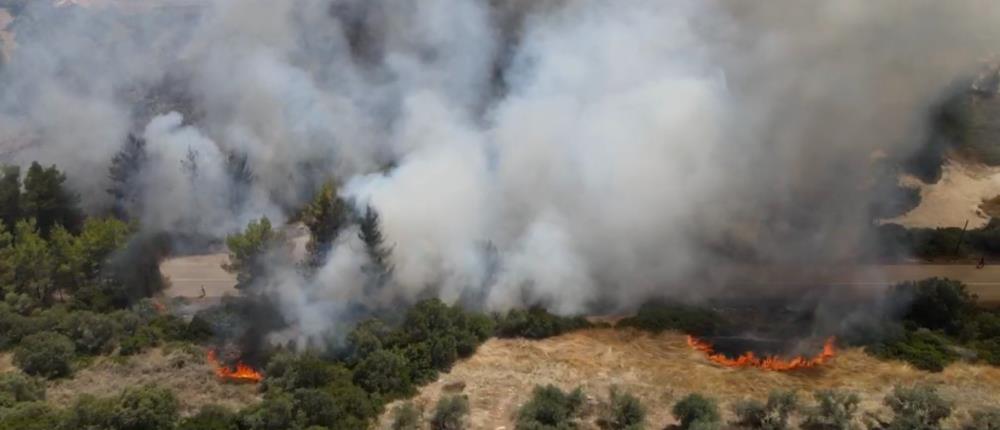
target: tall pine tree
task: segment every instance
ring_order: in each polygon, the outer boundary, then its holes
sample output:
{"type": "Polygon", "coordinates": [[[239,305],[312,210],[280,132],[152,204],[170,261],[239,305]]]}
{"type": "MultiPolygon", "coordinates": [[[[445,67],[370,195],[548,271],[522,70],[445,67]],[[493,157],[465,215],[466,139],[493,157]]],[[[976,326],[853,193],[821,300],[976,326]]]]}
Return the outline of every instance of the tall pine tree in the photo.
{"type": "Polygon", "coordinates": [[[24,180],[24,193],[21,197],[22,217],[35,219],[42,237],[48,238],[53,226],[60,225],[75,233],[79,232],[83,217],[78,207],[79,197],[63,186],[67,178],[54,165],[43,169],[39,163],[33,162],[29,168],[24,180]]]}
{"type": "Polygon", "coordinates": [[[311,237],[307,247],[308,254],[307,263],[312,268],[320,266],[325,260],[334,242],[343,228],[348,223],[348,207],[338,194],[338,188],[336,182],[328,181],[321,189],[311,204],[304,209],[302,218],[304,223],[310,231],[311,237]]]}
{"type": "Polygon", "coordinates": [[[109,177],[111,184],[107,191],[114,199],[113,214],[120,219],[127,219],[134,214],[138,199],[141,194],[141,187],[139,181],[139,176],[149,160],[146,151],[146,140],[131,133],[127,136],[124,146],[114,156],[109,167],[109,177]]]}

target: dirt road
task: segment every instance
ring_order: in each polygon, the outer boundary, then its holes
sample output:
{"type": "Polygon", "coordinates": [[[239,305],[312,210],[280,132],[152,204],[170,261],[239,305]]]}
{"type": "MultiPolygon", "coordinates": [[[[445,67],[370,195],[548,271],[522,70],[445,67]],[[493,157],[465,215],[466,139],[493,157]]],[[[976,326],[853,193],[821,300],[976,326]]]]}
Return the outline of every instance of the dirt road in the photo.
{"type": "Polygon", "coordinates": [[[161,274],[168,279],[169,287],[163,292],[170,297],[200,298],[204,286],[205,298],[216,298],[228,294],[233,295],[237,293],[235,275],[225,271],[221,266],[228,261],[228,255],[224,253],[211,254],[177,257],[165,260],[160,267],[161,274]]]}

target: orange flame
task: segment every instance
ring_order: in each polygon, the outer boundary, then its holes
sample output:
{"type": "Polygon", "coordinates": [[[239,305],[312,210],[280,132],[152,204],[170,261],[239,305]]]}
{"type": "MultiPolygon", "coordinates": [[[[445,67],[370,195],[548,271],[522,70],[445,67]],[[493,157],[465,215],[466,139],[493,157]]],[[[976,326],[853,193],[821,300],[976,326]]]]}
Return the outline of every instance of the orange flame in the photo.
{"type": "Polygon", "coordinates": [[[241,362],[237,362],[235,368],[221,363],[218,359],[214,350],[209,350],[207,354],[207,361],[215,367],[215,372],[217,377],[223,380],[238,382],[251,382],[255,383],[259,382],[263,379],[263,375],[252,367],[241,362]]]}
{"type": "Polygon", "coordinates": [[[776,356],[758,357],[752,352],[748,351],[736,358],[730,358],[720,353],[716,353],[712,344],[689,335],[687,339],[688,345],[694,349],[703,352],[713,362],[728,367],[752,367],[775,371],[785,371],[810,368],[824,364],[835,356],[835,337],[830,337],[824,343],[823,352],[811,358],[799,356],[789,359],[785,359],[776,356]]]}

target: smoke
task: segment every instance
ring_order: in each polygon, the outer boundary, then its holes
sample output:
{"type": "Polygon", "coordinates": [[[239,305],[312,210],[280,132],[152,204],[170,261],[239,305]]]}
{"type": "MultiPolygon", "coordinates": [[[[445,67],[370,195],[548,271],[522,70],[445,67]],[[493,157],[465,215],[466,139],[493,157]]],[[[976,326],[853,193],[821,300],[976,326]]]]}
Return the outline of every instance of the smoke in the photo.
{"type": "Polygon", "coordinates": [[[790,0],[761,3],[679,0],[576,1],[360,0],[206,0],[173,7],[167,0],[60,7],[37,1],[20,11],[13,25],[19,45],[0,73],[0,154],[6,161],[55,163],[67,171],[91,212],[108,207],[106,165],[129,131],[146,137],[152,165],[143,172],[140,223],[146,229],[220,238],[263,214],[277,221],[310,199],[320,184],[334,177],[357,208],[377,208],[392,252],[392,288],[369,295],[359,268],[367,259],[354,231],[343,232],[322,268],[309,277],[289,266],[268,283],[287,318],[309,335],[319,334],[350,313],[351,304],[386,305],[432,295],[494,310],[537,302],[563,314],[595,308],[628,309],[653,296],[716,294],[725,279],[711,285],[691,282],[739,252],[755,261],[815,264],[858,256],[871,220],[871,202],[883,198],[870,183],[876,152],[902,161],[920,149],[928,111],[941,92],[995,50],[999,5],[969,1],[844,1],[814,5],[790,0]],[[239,187],[226,169],[231,154],[245,156],[254,176],[247,196],[235,205],[230,197],[239,187]]]}

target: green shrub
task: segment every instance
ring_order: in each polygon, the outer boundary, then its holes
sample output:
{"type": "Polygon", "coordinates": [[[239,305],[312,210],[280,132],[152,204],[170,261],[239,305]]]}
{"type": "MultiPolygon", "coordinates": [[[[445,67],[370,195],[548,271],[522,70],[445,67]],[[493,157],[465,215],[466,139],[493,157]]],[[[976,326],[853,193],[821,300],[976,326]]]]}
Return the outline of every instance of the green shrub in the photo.
{"type": "Polygon", "coordinates": [[[465,418],[469,412],[469,405],[466,396],[448,396],[440,399],[436,405],[435,412],[431,420],[430,425],[431,430],[459,430],[465,428],[465,418]]]}
{"type": "Polygon", "coordinates": [[[908,430],[912,429],[931,430],[939,429],[941,421],[950,416],[952,407],[950,403],[941,398],[934,387],[926,385],[919,385],[911,387],[904,387],[896,385],[893,390],[884,400],[885,405],[893,412],[894,416],[888,428],[890,430],[908,430]]]}
{"type": "Polygon", "coordinates": [[[692,393],[682,399],[675,404],[672,410],[672,414],[680,423],[680,427],[686,430],[691,429],[696,427],[705,429],[710,428],[717,428],[720,423],[720,416],[717,404],[714,400],[697,393],[692,393]]]}
{"type": "Polygon", "coordinates": [[[397,407],[393,410],[393,421],[391,426],[392,430],[419,430],[420,428],[421,414],[413,404],[414,403],[408,401],[397,407]]]}
{"type": "Polygon", "coordinates": [[[148,327],[144,326],[137,329],[135,333],[121,340],[119,351],[119,355],[126,356],[138,354],[147,349],[155,346],[159,344],[160,340],[155,330],[148,327]]]}
{"type": "Polygon", "coordinates": [[[645,410],[638,398],[628,393],[623,393],[614,388],[612,388],[609,394],[610,405],[605,413],[599,420],[604,423],[604,428],[615,430],[640,430],[644,428],[645,410]]]}
{"type": "Polygon", "coordinates": [[[817,403],[816,407],[808,410],[802,428],[809,430],[850,430],[858,428],[854,418],[860,403],[860,397],[855,393],[833,390],[821,390],[814,393],[814,397],[817,403]]]}
{"type": "Polygon", "coordinates": [[[69,375],[71,371],[70,364],[74,358],[74,344],[70,339],[63,335],[51,332],[41,332],[24,337],[14,352],[14,363],[26,373],[30,375],[36,375],[51,378],[69,375]]]}
{"type": "Polygon", "coordinates": [[[77,398],[72,407],[66,412],[63,424],[61,430],[92,429],[110,429],[114,424],[116,405],[115,399],[109,398],[100,398],[87,394],[83,394],[77,398]]]}
{"type": "Polygon", "coordinates": [[[905,361],[920,369],[935,372],[939,372],[946,366],[957,359],[957,355],[950,349],[947,341],[942,337],[926,330],[906,331],[901,338],[889,340],[868,347],[867,351],[873,355],[885,359],[893,359],[905,361]]]}
{"type": "Polygon", "coordinates": [[[961,427],[962,430],[1000,430],[1000,408],[994,407],[989,409],[971,412],[970,417],[961,427]]]}
{"type": "Polygon", "coordinates": [[[116,328],[112,319],[105,315],[98,314],[88,311],[77,311],[70,313],[62,323],[59,331],[73,340],[77,353],[90,355],[99,354],[111,350],[116,328]]]}
{"type": "Polygon", "coordinates": [[[17,404],[10,408],[0,408],[0,430],[51,430],[57,428],[60,423],[60,418],[59,414],[44,402],[25,402],[17,404]]]}
{"type": "Polygon", "coordinates": [[[727,330],[727,324],[724,317],[711,309],[673,302],[652,302],[642,305],[635,316],[624,319],[618,323],[618,327],[631,327],[650,332],[657,333],[668,330],[674,330],[697,335],[709,335],[718,334],[727,330]]]}
{"type": "Polygon", "coordinates": [[[10,407],[17,403],[26,402],[41,401],[45,399],[45,385],[41,382],[31,377],[18,372],[6,372],[0,374],[0,408],[10,407]]]}
{"type": "Polygon", "coordinates": [[[116,430],[168,430],[173,428],[179,416],[178,411],[179,404],[175,396],[170,390],[150,385],[127,389],[119,398],[115,408],[113,420],[116,430]]]}
{"type": "Polygon", "coordinates": [[[519,309],[511,310],[503,317],[498,319],[496,326],[497,335],[501,337],[521,337],[531,339],[542,339],[559,335],[571,331],[593,326],[584,317],[564,317],[551,314],[543,308],[536,306],[526,310],[519,309]]]}
{"type": "Polygon", "coordinates": [[[406,358],[398,352],[389,350],[377,350],[358,364],[354,371],[354,382],[362,388],[371,393],[377,393],[389,397],[409,394],[413,389],[410,380],[411,368],[406,358]]]}
{"type": "Polygon", "coordinates": [[[978,358],[987,363],[994,366],[1000,366],[1000,336],[998,338],[974,342],[973,347],[977,354],[978,358]]]}
{"type": "Polygon", "coordinates": [[[306,426],[321,426],[332,428],[340,424],[342,413],[339,408],[334,397],[329,393],[323,390],[311,388],[309,389],[299,389],[294,392],[293,397],[295,404],[297,414],[306,426]]]}
{"type": "Polygon", "coordinates": [[[269,360],[264,372],[266,376],[262,385],[263,391],[270,391],[278,389],[288,392],[303,388],[320,388],[331,382],[337,369],[331,364],[323,360],[314,354],[309,352],[301,354],[282,353],[276,355],[269,360]]]}
{"type": "Polygon", "coordinates": [[[177,430],[236,430],[236,415],[229,410],[221,406],[215,405],[207,405],[202,407],[198,413],[182,420],[178,425],[177,430]]]}
{"type": "Polygon", "coordinates": [[[957,281],[938,278],[930,278],[915,282],[905,282],[894,286],[893,294],[910,301],[906,311],[903,316],[905,321],[909,321],[920,327],[932,330],[942,330],[951,336],[959,335],[976,311],[976,297],[968,292],[965,285],[957,281]]]}
{"type": "Polygon", "coordinates": [[[797,409],[797,397],[794,391],[771,391],[765,404],[755,400],[744,400],[734,404],[734,412],[737,417],[737,422],[740,426],[752,429],[771,430],[784,430],[789,428],[788,423],[789,416],[797,409]]]}
{"type": "Polygon", "coordinates": [[[544,386],[536,386],[529,401],[519,409],[516,424],[516,428],[520,430],[554,430],[572,429],[577,428],[573,420],[583,402],[583,393],[579,388],[568,394],[553,385],[544,386]]]}
{"type": "Polygon", "coordinates": [[[299,428],[303,425],[304,418],[296,415],[295,402],[290,395],[283,393],[267,394],[261,403],[247,408],[240,412],[238,420],[241,430],[281,430],[299,428]]]}

